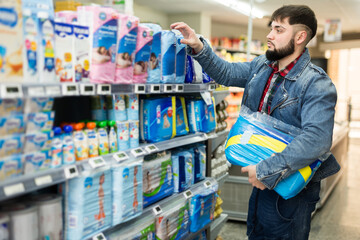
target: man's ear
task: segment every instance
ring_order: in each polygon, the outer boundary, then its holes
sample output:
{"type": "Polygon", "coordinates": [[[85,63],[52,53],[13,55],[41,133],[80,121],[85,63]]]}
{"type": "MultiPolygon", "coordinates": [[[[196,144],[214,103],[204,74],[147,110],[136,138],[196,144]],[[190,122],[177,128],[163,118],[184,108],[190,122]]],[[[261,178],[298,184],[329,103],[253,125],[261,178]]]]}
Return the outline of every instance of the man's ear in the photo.
{"type": "Polygon", "coordinates": [[[307,32],[303,30],[304,31],[298,31],[296,34],[295,38],[295,42],[297,45],[301,45],[302,44],[306,41],[307,37],[307,32]]]}

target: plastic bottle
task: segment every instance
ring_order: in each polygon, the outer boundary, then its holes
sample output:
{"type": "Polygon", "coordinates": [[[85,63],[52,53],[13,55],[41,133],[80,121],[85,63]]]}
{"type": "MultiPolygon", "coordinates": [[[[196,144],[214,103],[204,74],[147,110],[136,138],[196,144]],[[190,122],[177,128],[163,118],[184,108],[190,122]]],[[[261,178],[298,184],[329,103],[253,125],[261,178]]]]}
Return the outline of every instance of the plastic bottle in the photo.
{"type": "Polygon", "coordinates": [[[107,123],[106,121],[105,121],[98,122],[97,126],[98,128],[98,132],[99,148],[99,155],[104,155],[109,154],[109,139],[106,127],[107,127],[107,123]]]}
{"type": "Polygon", "coordinates": [[[84,133],[83,129],[85,125],[84,123],[77,123],[79,124],[75,124],[74,129],[75,130],[74,135],[75,155],[76,161],[80,161],[88,158],[89,156],[89,151],[86,134],[84,133]]]}
{"type": "Polygon", "coordinates": [[[88,122],[86,125],[87,129],[86,132],[87,136],[87,140],[89,148],[89,158],[99,156],[99,143],[98,138],[95,127],[96,127],[96,123],[94,122],[88,122]]]}
{"type": "Polygon", "coordinates": [[[62,146],[61,133],[62,131],[60,127],[54,127],[53,130],[54,136],[52,140],[51,147],[52,160],[51,163],[50,167],[53,168],[57,168],[61,166],[62,162],[63,154],[62,150],[62,146]]]}
{"type": "Polygon", "coordinates": [[[118,146],[116,130],[115,129],[116,121],[112,120],[114,121],[108,121],[109,131],[109,141],[110,153],[114,153],[118,151],[118,146]]]}
{"type": "Polygon", "coordinates": [[[66,165],[75,163],[76,159],[75,158],[75,150],[74,141],[72,135],[73,127],[69,125],[64,125],[63,127],[63,131],[64,131],[62,139],[63,143],[63,164],[66,165]]]}

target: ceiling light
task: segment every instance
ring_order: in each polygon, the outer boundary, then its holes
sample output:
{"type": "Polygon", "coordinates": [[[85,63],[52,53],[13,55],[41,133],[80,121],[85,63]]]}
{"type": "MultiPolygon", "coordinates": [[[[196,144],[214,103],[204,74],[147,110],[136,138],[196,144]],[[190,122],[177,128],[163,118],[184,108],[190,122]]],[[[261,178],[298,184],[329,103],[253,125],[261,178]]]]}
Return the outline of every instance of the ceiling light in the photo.
{"type": "MultiPolygon", "coordinates": [[[[238,12],[243,14],[247,16],[250,16],[251,7],[249,3],[241,2],[237,0],[211,0],[213,1],[221,4],[238,12]]],[[[264,14],[263,12],[255,8],[253,8],[251,14],[253,18],[263,18],[264,14]]]]}

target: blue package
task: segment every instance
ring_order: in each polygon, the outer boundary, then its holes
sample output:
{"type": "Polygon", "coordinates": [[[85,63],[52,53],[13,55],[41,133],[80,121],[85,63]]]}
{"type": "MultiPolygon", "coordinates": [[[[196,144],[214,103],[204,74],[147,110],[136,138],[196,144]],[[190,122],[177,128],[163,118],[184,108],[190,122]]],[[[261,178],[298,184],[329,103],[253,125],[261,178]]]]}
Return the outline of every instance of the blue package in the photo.
{"type": "Polygon", "coordinates": [[[173,194],[174,190],[173,176],[172,171],[172,167],[171,154],[167,152],[162,152],[164,153],[159,153],[145,156],[144,160],[143,169],[143,193],[144,201],[143,199],[144,208],[164,198],[173,194]]]}
{"type": "Polygon", "coordinates": [[[0,158],[16,154],[22,153],[24,142],[24,135],[22,134],[16,134],[7,136],[3,137],[0,137],[0,158]]]}
{"type": "Polygon", "coordinates": [[[129,122],[127,121],[123,122],[119,121],[116,121],[116,125],[118,142],[118,147],[119,151],[125,151],[129,149],[130,148],[129,129],[129,122]]]}
{"type": "Polygon", "coordinates": [[[18,115],[14,115],[6,117],[0,117],[0,136],[10,135],[13,134],[20,133],[24,133],[25,130],[24,125],[25,127],[24,117],[23,115],[17,114],[18,115]]]}
{"type": "Polygon", "coordinates": [[[2,117],[5,116],[20,114],[24,113],[23,112],[24,106],[24,100],[19,98],[17,99],[0,99],[0,114],[2,117]]]}
{"type": "Polygon", "coordinates": [[[186,49],[186,45],[180,42],[183,38],[182,34],[178,31],[176,30],[172,30],[175,32],[176,38],[176,78],[175,83],[180,84],[185,82],[186,68],[186,55],[187,57],[186,49]]]}
{"type": "Polygon", "coordinates": [[[188,114],[189,124],[189,129],[191,133],[198,132],[203,132],[208,133],[214,131],[216,127],[215,112],[214,106],[215,106],[214,102],[214,98],[212,98],[212,103],[211,105],[207,105],[202,99],[196,100],[189,100],[186,102],[188,114]]]}
{"type": "Polygon", "coordinates": [[[129,121],[129,139],[130,148],[135,148],[139,147],[139,121],[129,121]]]}
{"type": "Polygon", "coordinates": [[[25,135],[25,141],[24,148],[23,152],[26,153],[30,153],[30,152],[47,150],[51,149],[51,145],[53,137],[53,131],[49,131],[51,132],[39,132],[28,134],[25,135]]]}
{"type": "Polygon", "coordinates": [[[160,25],[157,24],[145,23],[140,24],[148,27],[153,30],[154,34],[153,35],[153,41],[151,50],[150,61],[148,70],[148,74],[147,83],[160,83],[161,75],[161,43],[162,29],[160,25]]]}
{"type": "Polygon", "coordinates": [[[31,133],[40,131],[44,132],[47,131],[51,131],[53,126],[55,112],[40,112],[38,113],[31,113],[27,115],[26,133],[31,133]]]}
{"type": "Polygon", "coordinates": [[[106,97],[108,98],[106,99],[107,103],[108,120],[122,121],[126,121],[127,119],[126,100],[126,96],[124,95],[120,95],[114,94],[106,97]]]}
{"type": "Polygon", "coordinates": [[[190,205],[190,221],[191,223],[190,228],[190,232],[197,232],[211,222],[213,219],[216,201],[216,192],[211,189],[204,189],[202,193],[197,194],[191,198],[190,205]]]}
{"type": "Polygon", "coordinates": [[[138,216],[142,213],[143,207],[143,198],[142,194],[143,188],[142,180],[143,175],[142,168],[142,160],[137,162],[124,162],[120,164],[113,166],[112,171],[112,182],[113,204],[113,214],[112,225],[114,226],[118,224],[132,219],[138,216]]]}
{"type": "Polygon", "coordinates": [[[51,156],[51,150],[48,150],[44,151],[39,151],[26,154],[23,155],[24,170],[24,174],[28,174],[36,172],[42,170],[46,170],[50,168],[52,159],[51,156]]]}
{"type": "Polygon", "coordinates": [[[166,97],[162,98],[141,99],[141,106],[142,122],[140,131],[142,140],[153,142],[157,142],[167,140],[172,138],[176,135],[175,118],[173,114],[176,104],[176,97],[166,97]]]}
{"type": "Polygon", "coordinates": [[[189,129],[188,120],[186,109],[186,105],[185,98],[183,97],[176,97],[176,136],[180,136],[185,135],[189,133],[189,129]]]}
{"type": "Polygon", "coordinates": [[[205,179],[206,171],[206,149],[205,145],[201,144],[199,144],[199,145],[193,148],[194,154],[194,183],[196,183],[204,179],[205,179]]]}
{"type": "Polygon", "coordinates": [[[111,176],[111,171],[108,167],[104,167],[94,170],[89,168],[85,169],[79,177],[68,180],[64,185],[64,195],[65,228],[64,233],[65,239],[86,239],[96,232],[101,231],[111,226],[112,220],[112,200],[111,187],[112,183],[111,176]]]}
{"type": "Polygon", "coordinates": [[[107,120],[107,114],[105,96],[91,96],[91,110],[92,120],[97,121],[103,121],[107,120]]]}
{"type": "Polygon", "coordinates": [[[176,240],[185,239],[189,232],[190,223],[189,220],[189,201],[185,200],[183,201],[179,201],[179,203],[173,205],[171,209],[163,211],[163,213],[156,217],[156,239],[161,240],[165,240],[169,239],[176,240]]]}
{"type": "Polygon", "coordinates": [[[9,179],[14,178],[21,175],[22,173],[22,165],[23,167],[22,160],[22,156],[21,154],[17,154],[7,157],[3,158],[0,158],[0,181],[2,181],[6,179],[9,179]]]}
{"type": "Polygon", "coordinates": [[[176,56],[176,39],[175,35],[172,31],[164,30],[163,30],[161,34],[161,54],[162,52],[161,61],[161,83],[175,83],[176,75],[175,70],[176,62],[175,64],[176,56]]]}
{"type": "Polygon", "coordinates": [[[196,77],[194,67],[194,60],[191,56],[187,55],[186,60],[186,68],[185,83],[191,83],[195,82],[196,79],[194,78],[196,77]]]}
{"type": "Polygon", "coordinates": [[[40,112],[48,112],[52,110],[54,102],[54,98],[52,97],[41,97],[37,98],[30,98],[25,100],[25,106],[24,111],[25,113],[40,112]]]}
{"type": "Polygon", "coordinates": [[[202,76],[203,82],[204,83],[208,83],[212,82],[212,80],[208,74],[206,72],[202,71],[202,74],[203,78],[202,76]]]}
{"type": "Polygon", "coordinates": [[[128,120],[139,120],[139,104],[138,95],[134,94],[130,94],[126,96],[126,106],[127,116],[128,120]]]}
{"type": "Polygon", "coordinates": [[[174,180],[174,192],[182,192],[187,189],[193,184],[194,180],[194,175],[193,171],[194,165],[194,159],[193,154],[192,154],[188,151],[181,151],[183,152],[179,152],[172,155],[173,172],[174,180]]]}

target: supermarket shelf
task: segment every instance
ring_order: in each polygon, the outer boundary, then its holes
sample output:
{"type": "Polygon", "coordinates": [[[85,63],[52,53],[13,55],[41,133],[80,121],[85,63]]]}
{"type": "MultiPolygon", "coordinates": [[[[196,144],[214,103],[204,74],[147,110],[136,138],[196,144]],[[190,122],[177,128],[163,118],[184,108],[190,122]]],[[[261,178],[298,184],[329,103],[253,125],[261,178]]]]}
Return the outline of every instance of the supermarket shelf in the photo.
{"type": "Polygon", "coordinates": [[[213,134],[208,135],[208,139],[210,140],[209,144],[211,152],[212,152],[221,144],[225,141],[230,131],[228,130],[224,130],[224,131],[216,133],[211,133],[213,134]]]}
{"type": "MultiPolygon", "coordinates": [[[[242,53],[246,54],[248,52],[245,50],[233,49],[229,48],[217,47],[215,48],[217,51],[226,50],[227,52],[234,53],[242,53]]],[[[250,52],[251,55],[255,55],[258,56],[263,54],[263,52],[250,52]]]]}
{"type": "Polygon", "coordinates": [[[222,176],[218,178],[216,178],[217,183],[218,181],[218,183],[220,189],[221,187],[225,182],[229,176],[229,173],[227,173],[222,176]]]}
{"type": "Polygon", "coordinates": [[[230,220],[234,220],[239,221],[246,222],[247,218],[247,212],[228,211],[225,210],[224,209],[223,214],[227,214],[228,215],[228,219],[230,220]]]}
{"type": "Polygon", "coordinates": [[[215,104],[218,104],[219,103],[227,97],[230,93],[228,90],[223,90],[225,91],[213,91],[213,95],[215,100],[215,104]]]}
{"type": "Polygon", "coordinates": [[[67,165],[60,168],[41,171],[32,174],[20,176],[16,178],[6,180],[0,183],[0,201],[22,195],[33,191],[64,182],[68,179],[75,177],[82,172],[86,165],[90,165],[92,167],[98,167],[115,163],[118,161],[129,159],[134,159],[153,153],[198,142],[206,141],[208,138],[207,134],[203,133],[196,133],[153,144],[142,144],[137,148],[106,155],[78,162],[73,165],[67,165]]]}
{"type": "Polygon", "coordinates": [[[143,94],[180,93],[189,93],[205,91],[214,91],[216,87],[215,83],[201,84],[104,84],[82,83],[34,83],[36,84],[25,83],[21,84],[17,83],[4,83],[0,85],[0,98],[43,97],[81,96],[101,95],[118,94],[132,94],[130,93],[143,94]]]}
{"type": "Polygon", "coordinates": [[[220,217],[219,217],[212,222],[210,226],[210,237],[209,235],[208,239],[213,240],[215,240],[222,228],[227,221],[228,219],[228,215],[226,214],[221,214],[220,217]]]}

